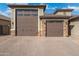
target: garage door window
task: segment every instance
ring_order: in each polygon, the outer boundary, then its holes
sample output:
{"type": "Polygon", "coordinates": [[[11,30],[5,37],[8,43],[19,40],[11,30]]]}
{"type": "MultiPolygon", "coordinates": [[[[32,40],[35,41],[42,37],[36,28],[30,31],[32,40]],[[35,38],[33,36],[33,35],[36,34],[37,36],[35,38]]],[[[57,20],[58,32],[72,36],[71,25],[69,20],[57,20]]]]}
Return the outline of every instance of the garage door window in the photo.
{"type": "Polygon", "coordinates": [[[23,14],[17,14],[17,16],[23,16],[23,14]]]}
{"type": "Polygon", "coordinates": [[[47,22],[52,23],[55,22],[53,23],[63,22],[61,21],[47,21],[47,22]]]}
{"type": "Polygon", "coordinates": [[[37,12],[36,14],[37,10],[35,9],[16,9],[18,10],[17,15],[18,16],[38,16],[37,12]],[[27,13],[26,14],[26,12],[27,12],[27,13]]]}

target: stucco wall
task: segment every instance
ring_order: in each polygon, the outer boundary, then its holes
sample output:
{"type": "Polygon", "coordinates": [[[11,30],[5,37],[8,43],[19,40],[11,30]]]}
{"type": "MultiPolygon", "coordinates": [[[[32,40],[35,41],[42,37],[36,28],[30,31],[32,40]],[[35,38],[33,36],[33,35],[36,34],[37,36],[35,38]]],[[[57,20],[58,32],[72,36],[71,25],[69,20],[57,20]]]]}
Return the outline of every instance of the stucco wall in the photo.
{"type": "Polygon", "coordinates": [[[71,21],[70,26],[72,27],[71,32],[71,36],[79,36],[79,20],[78,19],[75,21],[71,21]]]}
{"type": "Polygon", "coordinates": [[[11,9],[11,17],[12,15],[11,20],[11,30],[15,30],[15,9],[11,9]],[[12,25],[12,23],[13,23],[13,24],[12,25]]]}
{"type": "Polygon", "coordinates": [[[39,15],[40,16],[44,15],[43,9],[38,9],[39,15]]]}
{"type": "Polygon", "coordinates": [[[62,15],[71,16],[71,12],[58,12],[54,15],[62,15]]]}
{"type": "Polygon", "coordinates": [[[58,12],[54,15],[64,15],[63,12],[58,12]]]}
{"type": "Polygon", "coordinates": [[[0,19],[0,25],[10,25],[10,23],[11,22],[7,21],[0,19]]]}
{"type": "Polygon", "coordinates": [[[71,12],[67,12],[65,13],[67,16],[71,16],[73,14],[71,12]]]}
{"type": "Polygon", "coordinates": [[[15,9],[13,9],[15,8],[11,9],[11,17],[12,15],[11,20],[11,35],[15,35],[15,9]],[[12,23],[13,21],[13,25],[12,23]]]}

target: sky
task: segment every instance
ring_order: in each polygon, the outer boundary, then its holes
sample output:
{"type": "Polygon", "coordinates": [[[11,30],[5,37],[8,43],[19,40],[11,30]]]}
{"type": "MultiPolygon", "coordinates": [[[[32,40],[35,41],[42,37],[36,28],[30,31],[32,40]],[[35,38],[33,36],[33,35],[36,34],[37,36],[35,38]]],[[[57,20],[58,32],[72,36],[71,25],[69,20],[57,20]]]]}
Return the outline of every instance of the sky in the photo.
{"type": "MultiPolygon", "coordinates": [[[[46,8],[45,13],[49,14],[53,14],[53,11],[54,13],[56,9],[73,9],[75,10],[71,13],[74,15],[79,15],[79,3],[43,3],[46,4],[46,8]]],[[[8,7],[6,3],[0,3],[0,14],[10,17],[11,15],[11,11],[9,7],[8,7]]],[[[33,5],[37,5],[41,3],[27,3],[33,5]]],[[[43,4],[42,2],[41,4],[43,4]]]]}

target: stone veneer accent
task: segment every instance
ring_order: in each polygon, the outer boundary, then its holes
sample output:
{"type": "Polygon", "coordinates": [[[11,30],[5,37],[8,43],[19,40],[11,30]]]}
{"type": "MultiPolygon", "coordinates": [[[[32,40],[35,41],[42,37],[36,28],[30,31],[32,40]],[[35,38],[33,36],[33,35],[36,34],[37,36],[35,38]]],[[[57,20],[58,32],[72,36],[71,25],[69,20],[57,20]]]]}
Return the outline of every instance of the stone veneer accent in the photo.
{"type": "Polygon", "coordinates": [[[64,33],[63,31],[63,36],[66,37],[68,37],[68,20],[64,20],[63,29],[64,33]]]}
{"type": "Polygon", "coordinates": [[[40,33],[41,31],[41,36],[45,36],[46,34],[46,20],[43,20],[42,18],[41,23],[41,29],[40,33]]]}
{"type": "Polygon", "coordinates": [[[41,21],[40,16],[44,15],[43,9],[39,9],[38,7],[38,18],[39,16],[38,21],[38,36],[41,36],[42,32],[41,33],[42,29],[42,19],[41,21]]]}
{"type": "Polygon", "coordinates": [[[11,35],[14,36],[15,36],[15,30],[11,30],[11,35]]]}

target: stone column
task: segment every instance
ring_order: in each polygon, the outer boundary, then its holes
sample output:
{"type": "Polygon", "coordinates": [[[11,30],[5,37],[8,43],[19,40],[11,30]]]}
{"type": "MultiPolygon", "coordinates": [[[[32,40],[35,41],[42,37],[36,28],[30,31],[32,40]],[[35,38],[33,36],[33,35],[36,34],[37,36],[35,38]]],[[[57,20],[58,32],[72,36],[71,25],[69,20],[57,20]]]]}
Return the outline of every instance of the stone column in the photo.
{"type": "Polygon", "coordinates": [[[39,23],[41,23],[38,25],[41,25],[37,28],[39,28],[38,35],[38,36],[42,36],[42,28],[43,30],[42,25],[42,20],[41,18],[39,23]]]}
{"type": "Polygon", "coordinates": [[[11,29],[11,35],[14,36],[15,34],[15,9],[11,9],[11,17],[12,15],[11,20],[11,27],[14,27],[12,28],[11,29]],[[12,23],[13,21],[13,25],[12,23]]]}
{"type": "Polygon", "coordinates": [[[42,36],[45,36],[46,32],[46,20],[42,20],[42,36]]]}
{"type": "Polygon", "coordinates": [[[63,33],[64,37],[68,37],[68,20],[64,20],[63,31],[63,33]]]}
{"type": "Polygon", "coordinates": [[[45,36],[46,28],[46,24],[44,18],[43,20],[42,18],[41,22],[40,26],[41,24],[40,32],[40,36],[45,36]]]}
{"type": "Polygon", "coordinates": [[[38,8],[38,36],[42,36],[42,19],[39,19],[41,18],[39,17],[44,15],[43,8],[42,9],[38,8]]]}

